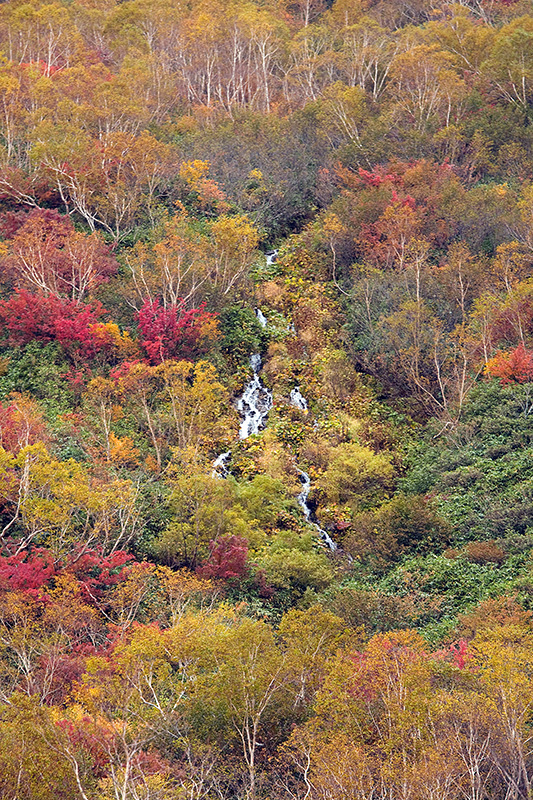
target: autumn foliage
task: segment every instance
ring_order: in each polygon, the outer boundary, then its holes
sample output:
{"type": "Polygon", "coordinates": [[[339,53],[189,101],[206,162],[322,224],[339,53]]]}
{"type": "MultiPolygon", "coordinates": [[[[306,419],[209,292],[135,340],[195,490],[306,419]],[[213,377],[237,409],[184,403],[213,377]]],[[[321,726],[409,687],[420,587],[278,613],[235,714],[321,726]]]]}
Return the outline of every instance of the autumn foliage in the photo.
{"type": "Polygon", "coordinates": [[[118,266],[109,248],[96,233],[87,234],[76,231],[69,217],[54,211],[36,209],[26,214],[5,214],[0,226],[6,238],[2,267],[12,279],[15,288],[65,297],[78,302],[88,295],[92,295],[97,287],[115,274],[118,266]]]}
{"type": "Polygon", "coordinates": [[[4,800],[524,800],[533,793],[533,495],[532,393],[533,375],[533,18],[528,0],[275,0],[190,0],[6,0],[0,4],[0,796],[4,800]],[[258,425],[252,436],[243,421],[254,415],[258,425]]]}
{"type": "Polygon", "coordinates": [[[210,555],[203,565],[197,568],[198,574],[206,578],[218,578],[223,580],[240,579],[247,571],[248,541],[245,537],[231,536],[224,536],[219,540],[210,542],[210,555]]]}
{"type": "Polygon", "coordinates": [[[162,308],[159,302],[146,301],[138,313],[138,323],[141,336],[141,343],[152,363],[159,363],[168,359],[200,357],[203,348],[217,336],[216,315],[205,310],[205,303],[198,308],[186,310],[183,303],[162,308]]]}
{"type": "Polygon", "coordinates": [[[90,346],[91,336],[90,329],[97,321],[102,306],[83,305],[75,301],[67,300],[55,295],[32,294],[26,290],[18,290],[8,300],[0,302],[0,323],[3,336],[10,346],[22,346],[34,340],[45,342],[57,341],[67,346],[78,341],[81,346],[90,346]]]}
{"type": "Polygon", "coordinates": [[[499,352],[492,358],[488,360],[486,365],[485,370],[488,375],[499,379],[503,385],[514,382],[519,383],[531,382],[533,379],[533,351],[527,350],[521,342],[516,349],[506,352],[499,352]]]}

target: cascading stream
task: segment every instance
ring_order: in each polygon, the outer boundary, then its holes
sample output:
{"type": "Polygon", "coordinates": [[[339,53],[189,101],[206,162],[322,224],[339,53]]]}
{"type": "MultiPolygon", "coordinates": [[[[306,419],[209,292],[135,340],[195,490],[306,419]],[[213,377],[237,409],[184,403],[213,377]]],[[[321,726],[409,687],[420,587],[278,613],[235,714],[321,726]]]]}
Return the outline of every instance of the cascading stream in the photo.
{"type": "Polygon", "coordinates": [[[308,412],[308,405],[305,397],[301,394],[299,385],[291,390],[290,397],[290,402],[292,406],[297,408],[307,414],[308,412]]]}
{"type": "Polygon", "coordinates": [[[239,437],[242,441],[252,435],[256,434],[264,427],[269,412],[273,406],[273,400],[272,393],[261,382],[259,375],[261,367],[261,354],[255,354],[250,357],[250,364],[254,373],[252,380],[248,383],[242,395],[236,403],[236,407],[243,418],[239,432],[239,437]]]}
{"type": "Polygon", "coordinates": [[[325,543],[331,551],[337,551],[337,546],[336,544],[331,538],[327,532],[314,520],[312,512],[307,502],[311,487],[311,483],[310,476],[304,471],[296,468],[302,483],[302,490],[297,497],[297,501],[303,511],[306,521],[316,529],[325,543]]]}
{"type": "Polygon", "coordinates": [[[231,451],[227,451],[220,454],[217,458],[213,463],[212,478],[225,478],[229,475],[228,462],[231,456],[231,451]]]}
{"type": "Polygon", "coordinates": [[[255,309],[255,314],[259,323],[260,324],[262,328],[266,328],[268,324],[267,320],[265,316],[262,311],[258,308],[255,309]]]}
{"type": "MultiPolygon", "coordinates": [[[[302,489],[297,497],[297,501],[304,514],[306,521],[310,524],[317,530],[325,544],[333,551],[337,550],[337,546],[326,531],[317,523],[309,506],[307,501],[311,488],[311,483],[310,476],[304,471],[296,467],[298,473],[302,484],[302,489]]],[[[299,385],[291,389],[290,398],[291,405],[308,414],[308,404],[306,398],[301,394],[299,385]]]]}
{"type": "MultiPolygon", "coordinates": [[[[257,434],[264,427],[269,412],[273,406],[273,399],[272,394],[262,383],[259,377],[261,366],[261,355],[257,353],[250,356],[250,365],[253,371],[253,377],[246,386],[243,393],[236,403],[236,407],[242,418],[239,434],[240,441],[252,435],[257,434]]],[[[219,455],[213,464],[212,477],[217,478],[226,478],[229,473],[229,461],[231,457],[231,450],[219,455]]],[[[256,308],[255,313],[261,327],[266,328],[268,323],[266,318],[260,309],[256,308]]],[[[267,263],[273,263],[278,251],[271,255],[272,262],[267,255],[267,263]]]]}
{"type": "MultiPolygon", "coordinates": [[[[259,373],[261,369],[261,355],[257,353],[250,356],[250,365],[253,371],[253,377],[246,386],[243,393],[236,403],[236,407],[242,418],[238,439],[243,440],[258,433],[265,426],[268,415],[273,406],[273,395],[262,383],[259,377],[259,373]]],[[[296,467],[299,476],[302,484],[302,490],[296,498],[307,522],[315,528],[326,545],[333,552],[337,550],[337,546],[327,532],[317,523],[307,502],[311,487],[310,476],[304,471],[296,467]]],[[[212,478],[226,478],[229,474],[229,461],[231,457],[231,451],[226,451],[218,456],[213,465],[212,478]]],[[[307,414],[308,410],[308,404],[306,399],[302,394],[298,385],[290,391],[290,402],[292,406],[307,414]]],[[[256,308],[255,313],[261,327],[266,328],[269,323],[260,308],[256,308]]],[[[273,263],[277,254],[267,255],[267,263],[273,263]]]]}

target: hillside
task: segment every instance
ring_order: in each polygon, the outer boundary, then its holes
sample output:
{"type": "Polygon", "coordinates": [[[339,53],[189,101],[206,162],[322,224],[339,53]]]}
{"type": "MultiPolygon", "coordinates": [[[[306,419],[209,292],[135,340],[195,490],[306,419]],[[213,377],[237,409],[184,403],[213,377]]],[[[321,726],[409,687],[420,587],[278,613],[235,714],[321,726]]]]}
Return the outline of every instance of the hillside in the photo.
{"type": "Polygon", "coordinates": [[[530,0],[246,0],[3,0],[0,17],[0,800],[528,800],[533,789],[533,13],[530,0]]]}

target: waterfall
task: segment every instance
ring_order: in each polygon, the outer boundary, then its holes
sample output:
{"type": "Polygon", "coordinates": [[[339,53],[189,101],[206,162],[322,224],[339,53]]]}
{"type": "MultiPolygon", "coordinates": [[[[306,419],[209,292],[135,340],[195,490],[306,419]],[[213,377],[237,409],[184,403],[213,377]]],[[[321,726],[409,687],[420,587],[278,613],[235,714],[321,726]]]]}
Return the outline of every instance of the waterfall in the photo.
{"type": "MultiPolygon", "coordinates": [[[[325,543],[331,551],[335,551],[338,547],[326,531],[317,523],[307,502],[311,487],[311,483],[310,476],[304,471],[296,467],[303,488],[297,497],[297,501],[304,514],[306,521],[316,529],[325,543]]],[[[307,414],[308,412],[308,404],[306,398],[301,394],[299,386],[295,386],[290,393],[290,404],[307,414]]]]}
{"type": "MultiPolygon", "coordinates": [[[[238,436],[242,440],[251,435],[257,434],[264,426],[269,412],[273,406],[272,394],[260,381],[259,374],[261,367],[261,355],[256,353],[250,357],[250,364],[254,374],[252,380],[247,384],[243,393],[236,403],[236,407],[243,418],[238,436]]],[[[262,311],[256,307],[255,314],[261,327],[266,328],[268,322],[262,311]]],[[[271,254],[267,254],[267,262],[270,255],[274,261],[278,252],[274,250],[271,254]]]]}
{"type": "Polygon", "coordinates": [[[220,454],[217,458],[213,463],[212,476],[214,478],[225,478],[229,475],[228,462],[231,456],[231,451],[227,451],[220,454]]]}
{"type": "Polygon", "coordinates": [[[264,426],[269,412],[273,406],[272,393],[260,382],[259,373],[261,366],[261,354],[255,354],[250,357],[250,364],[254,374],[252,379],[246,386],[242,395],[236,403],[236,407],[243,418],[238,436],[242,440],[251,435],[257,434],[264,426]]]}
{"type": "Polygon", "coordinates": [[[302,483],[302,490],[297,497],[297,501],[303,511],[306,521],[312,525],[318,532],[325,543],[331,551],[337,551],[337,545],[331,538],[327,532],[314,520],[312,512],[308,505],[307,500],[310,492],[311,482],[309,475],[305,471],[296,468],[302,483]]]}
{"type": "MultiPolygon", "coordinates": [[[[242,418],[238,439],[243,440],[258,433],[265,426],[269,411],[273,408],[273,399],[272,394],[261,382],[259,375],[261,368],[261,355],[257,353],[250,356],[250,365],[253,372],[253,376],[246,386],[242,395],[236,402],[236,407],[242,418]]],[[[303,488],[297,497],[297,501],[307,522],[315,528],[326,545],[332,552],[337,550],[337,546],[326,531],[317,523],[307,502],[311,487],[310,475],[296,467],[303,488]]],[[[218,456],[213,465],[212,478],[226,478],[229,474],[228,463],[231,457],[231,451],[226,451],[218,456]]],[[[300,387],[296,386],[290,392],[290,404],[308,414],[308,404],[306,398],[300,393],[300,387]]],[[[260,309],[256,308],[255,313],[258,320],[262,327],[266,327],[267,321],[260,309]]]]}
{"type": "MultiPolygon", "coordinates": [[[[253,371],[253,377],[246,386],[243,393],[236,403],[236,407],[242,418],[238,439],[243,440],[259,432],[264,427],[269,412],[273,406],[272,393],[261,382],[259,375],[261,367],[261,354],[253,354],[250,358],[250,365],[253,371]]],[[[213,464],[212,477],[217,478],[226,478],[229,473],[228,463],[231,457],[231,450],[219,455],[213,464]]]]}
{"type": "Polygon", "coordinates": [[[290,397],[290,404],[295,407],[299,409],[305,413],[308,413],[308,405],[305,397],[301,394],[299,385],[291,390],[290,397]]]}
{"type": "Polygon", "coordinates": [[[262,311],[258,308],[255,309],[255,314],[259,323],[260,324],[262,328],[266,328],[268,324],[267,320],[262,311]]]}
{"type": "MultiPolygon", "coordinates": [[[[236,407],[243,419],[239,431],[239,439],[243,440],[257,433],[264,427],[269,412],[273,405],[272,393],[260,382],[259,373],[261,366],[261,355],[257,353],[250,356],[250,365],[253,371],[253,378],[246,386],[243,393],[236,403],[236,407]]],[[[231,457],[231,450],[220,454],[213,463],[212,478],[226,478],[229,474],[228,463],[231,457]]],[[[268,323],[266,318],[260,309],[256,307],[255,314],[261,327],[266,328],[268,323]]],[[[267,259],[271,256],[274,261],[278,252],[274,250],[271,254],[267,254],[267,259]]]]}

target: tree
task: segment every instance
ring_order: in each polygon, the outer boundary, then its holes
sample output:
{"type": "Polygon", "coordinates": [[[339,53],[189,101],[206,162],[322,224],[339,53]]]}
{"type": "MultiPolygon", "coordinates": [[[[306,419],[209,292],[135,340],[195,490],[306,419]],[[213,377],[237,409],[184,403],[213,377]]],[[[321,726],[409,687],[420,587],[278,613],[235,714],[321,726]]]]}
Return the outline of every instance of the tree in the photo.
{"type": "Polygon", "coordinates": [[[299,534],[293,531],[280,531],[275,536],[263,549],[257,559],[258,566],[264,570],[268,583],[280,591],[282,597],[288,598],[289,604],[294,605],[303,597],[309,588],[319,592],[329,586],[333,578],[333,572],[328,558],[323,550],[317,550],[317,537],[311,533],[299,534]]]}
{"type": "MultiPolygon", "coordinates": [[[[466,9],[459,4],[454,11],[453,18],[445,23],[441,21],[430,21],[427,25],[427,29],[431,34],[431,38],[437,41],[443,51],[453,54],[458,59],[458,65],[473,72],[478,73],[482,64],[489,54],[494,42],[495,30],[488,25],[480,25],[466,9]]],[[[476,0],[472,3],[466,0],[470,5],[470,12],[478,4],[476,0]]],[[[487,3],[482,1],[482,7],[487,10],[487,3]]]]}
{"type": "Polygon", "coordinates": [[[80,791],[75,778],[68,763],[60,754],[66,739],[61,729],[56,723],[55,716],[52,710],[39,704],[37,698],[29,698],[21,694],[14,694],[10,699],[10,703],[3,706],[0,722],[0,793],[7,800],[51,800],[64,797],[88,800],[87,796],[80,791]]]}
{"type": "Polygon", "coordinates": [[[147,300],[138,313],[138,324],[142,336],[141,342],[149,357],[154,363],[160,363],[173,358],[189,358],[199,355],[204,347],[217,336],[217,319],[215,314],[205,311],[205,303],[199,307],[186,310],[184,302],[180,300],[175,304],[162,308],[159,303],[147,300]]]}
{"type": "Polygon", "coordinates": [[[450,528],[447,523],[436,514],[430,502],[423,496],[396,494],[392,499],[385,502],[375,509],[358,513],[354,516],[343,545],[354,558],[370,564],[374,570],[385,570],[390,563],[399,559],[407,552],[430,552],[437,547],[441,547],[449,540],[450,528]]]}
{"type": "Polygon", "coordinates": [[[246,216],[237,216],[231,217],[224,215],[212,222],[210,228],[214,248],[212,273],[210,277],[214,290],[223,296],[236,291],[246,280],[248,271],[253,262],[259,241],[259,235],[255,227],[246,216]]]}
{"type": "MultiPolygon", "coordinates": [[[[162,631],[157,624],[129,626],[104,654],[88,659],[86,671],[76,688],[75,696],[83,711],[82,728],[91,738],[97,751],[102,754],[107,781],[101,783],[106,797],[144,797],[157,787],[156,778],[160,779],[160,789],[203,793],[216,779],[211,746],[198,744],[198,738],[206,727],[193,717],[201,684],[216,668],[217,656],[224,644],[226,630],[239,623],[236,615],[226,607],[213,612],[184,613],[169,630],[162,631]],[[168,770],[168,764],[161,750],[161,742],[166,743],[164,751],[174,753],[174,769],[168,770]],[[164,781],[167,773],[170,779],[170,786],[164,781]]],[[[72,730],[78,739],[80,725],[71,713],[72,730]]],[[[70,750],[73,767],[79,762],[79,754],[70,750]]]]}
{"type": "Polygon", "coordinates": [[[227,409],[229,405],[226,388],[221,384],[214,366],[207,361],[201,360],[194,363],[189,361],[165,362],[160,365],[159,372],[163,380],[162,397],[167,404],[169,426],[178,448],[177,457],[183,459],[183,463],[194,463],[203,451],[215,452],[215,443],[227,437],[227,409]]]}
{"type": "Polygon", "coordinates": [[[306,27],[312,23],[320,14],[324,12],[325,8],[324,0],[284,0],[283,7],[287,14],[289,14],[297,23],[306,27]]]}
{"type": "Polygon", "coordinates": [[[5,450],[15,454],[28,445],[35,444],[39,441],[47,440],[46,426],[42,411],[36,402],[25,395],[14,393],[10,397],[11,402],[6,406],[0,406],[0,446],[5,450]]]}
{"type": "Polygon", "coordinates": [[[401,201],[396,196],[392,203],[386,207],[383,213],[373,225],[363,228],[362,235],[360,241],[363,251],[368,258],[386,268],[404,269],[413,244],[418,238],[421,227],[421,216],[413,198],[408,197],[401,201]]]}
{"type": "MultiPolygon", "coordinates": [[[[172,481],[169,503],[173,518],[168,528],[164,531],[157,544],[157,551],[169,564],[195,569],[211,555],[219,540],[238,534],[239,541],[248,527],[246,517],[231,512],[236,498],[234,489],[231,483],[211,477],[211,467],[208,474],[199,474],[195,471],[176,476],[172,481]]],[[[212,570],[206,570],[205,576],[210,577],[209,573],[215,574],[219,571],[214,564],[212,570]]]]}
{"type": "Polygon", "coordinates": [[[33,157],[41,163],[43,172],[56,188],[68,213],[74,211],[81,215],[93,232],[99,225],[118,241],[135,227],[137,216],[142,213],[151,214],[156,190],[163,182],[171,168],[170,148],[145,131],[138,136],[119,130],[103,133],[99,139],[94,139],[73,125],[74,130],[58,130],[57,126],[51,130],[44,131],[40,142],[33,147],[33,157]]]}
{"type": "Polygon", "coordinates": [[[16,288],[39,292],[45,295],[63,296],[78,302],[93,294],[96,288],[116,273],[118,265],[109,248],[95,232],[89,235],[76,231],[69,217],[63,217],[56,212],[37,209],[15,222],[20,223],[8,241],[3,262],[4,269],[13,276],[16,288]]]}
{"type": "Polygon", "coordinates": [[[149,302],[155,305],[160,297],[163,308],[179,308],[181,302],[187,309],[199,304],[200,292],[209,278],[209,261],[210,255],[206,240],[199,235],[187,218],[177,215],[164,225],[160,235],[153,234],[153,238],[149,243],[139,242],[130,250],[125,252],[124,259],[131,272],[136,296],[135,303],[138,311],[139,305],[149,302]]]}
{"type": "Polygon", "coordinates": [[[2,695],[7,703],[13,691],[25,692],[28,696],[37,696],[42,704],[54,705],[64,702],[73,684],[82,675],[84,659],[104,637],[104,631],[94,608],[88,605],[81,585],[70,573],[57,571],[50,554],[41,554],[41,570],[39,574],[37,558],[29,559],[24,563],[15,564],[16,558],[10,557],[12,573],[9,583],[11,592],[4,583],[0,606],[0,682],[2,695]],[[42,584],[37,588],[31,588],[31,584],[42,584]]]}
{"type": "Polygon", "coordinates": [[[506,25],[502,26],[495,37],[494,44],[489,56],[482,66],[483,73],[495,87],[498,94],[508,102],[521,108],[526,109],[531,100],[531,93],[533,85],[533,23],[530,17],[520,17],[506,25]]]}
{"type": "Polygon", "coordinates": [[[210,550],[209,558],[197,570],[198,574],[206,578],[217,578],[223,580],[233,580],[242,578],[247,571],[248,540],[243,537],[222,535],[217,542],[213,541],[209,542],[210,550]]]}
{"type": "Polygon", "coordinates": [[[402,53],[396,55],[391,65],[391,75],[397,108],[403,110],[419,131],[424,132],[435,120],[446,127],[460,119],[463,113],[462,105],[467,96],[467,87],[454,68],[454,60],[452,56],[435,45],[419,44],[402,53]]]}
{"type": "MultiPolygon", "coordinates": [[[[160,733],[176,740],[180,738],[179,725],[180,721],[179,710],[185,693],[180,685],[183,674],[178,675],[172,670],[166,640],[157,626],[136,626],[126,637],[115,644],[109,656],[96,656],[88,659],[86,670],[76,688],[76,699],[85,712],[83,727],[103,756],[106,781],[101,781],[102,789],[108,788],[113,797],[136,796],[150,785],[150,759],[146,754],[160,733]]],[[[69,754],[74,770],[79,763],[79,755],[71,750],[69,754]]],[[[163,772],[165,764],[163,757],[156,758],[156,771],[163,772]]],[[[78,726],[74,724],[70,727],[74,735],[78,726]]]]}
{"type": "Polygon", "coordinates": [[[357,508],[371,505],[384,496],[392,486],[394,471],[389,454],[375,453],[369,448],[350,442],[338,446],[333,453],[330,463],[321,481],[322,486],[330,502],[352,505],[357,508]]]}
{"type": "Polygon", "coordinates": [[[532,647],[531,631],[516,626],[504,626],[491,632],[480,632],[476,638],[473,648],[474,663],[478,666],[482,689],[494,714],[495,727],[501,736],[502,747],[493,749],[492,754],[509,796],[519,798],[527,795],[531,782],[531,769],[528,756],[531,743],[531,732],[527,721],[531,711],[531,678],[528,666],[532,647]]]}
{"type": "Polygon", "coordinates": [[[103,435],[104,449],[105,455],[108,462],[111,460],[112,435],[114,435],[111,427],[113,418],[113,414],[117,412],[117,397],[116,386],[114,382],[101,376],[89,380],[84,395],[84,404],[87,409],[94,409],[103,435]]]}
{"type": "Polygon", "coordinates": [[[430,676],[430,665],[425,653],[423,640],[412,630],[374,636],[361,652],[353,651],[339,654],[332,662],[316,701],[316,715],[303,728],[295,729],[289,740],[289,749],[295,762],[300,768],[310,795],[317,798],[352,796],[361,800],[373,793],[391,793],[405,800],[416,795],[411,793],[412,783],[429,750],[427,738],[430,676]],[[342,759],[333,758],[332,753],[338,748],[342,759]]]}
{"type": "Polygon", "coordinates": [[[327,80],[327,63],[331,65],[334,60],[334,35],[332,30],[323,25],[318,23],[305,27],[295,35],[291,43],[291,66],[288,71],[287,82],[291,89],[290,96],[300,104],[317,100],[327,80]]]}
{"type": "Polygon", "coordinates": [[[8,60],[27,64],[38,64],[42,69],[43,74],[48,77],[57,69],[68,65],[73,58],[75,51],[80,44],[80,37],[72,17],[60,3],[53,2],[42,5],[31,4],[24,10],[8,7],[2,16],[12,36],[7,37],[9,44],[8,60]]]}
{"type": "Polygon", "coordinates": [[[286,655],[288,669],[290,676],[290,685],[294,698],[294,707],[304,710],[314,701],[332,659],[347,643],[353,634],[349,633],[343,620],[332,612],[324,610],[321,606],[315,605],[304,611],[292,609],[283,616],[279,628],[279,636],[286,655]]]}
{"type": "Polygon", "coordinates": [[[180,166],[179,172],[180,176],[190,188],[198,204],[202,210],[221,211],[226,210],[227,205],[225,201],[225,195],[214,180],[208,177],[210,166],[209,161],[197,160],[183,162],[180,166]]]}
{"type": "Polygon", "coordinates": [[[263,622],[242,618],[233,625],[225,628],[218,642],[213,641],[215,660],[215,665],[209,673],[199,678],[194,702],[205,716],[206,726],[216,724],[218,712],[240,744],[247,770],[247,795],[251,800],[256,797],[258,773],[258,755],[262,737],[275,734],[272,729],[265,728],[267,715],[283,716],[283,706],[280,707],[286,681],[285,659],[275,643],[271,628],[263,622]]]}
{"type": "MultiPolygon", "coordinates": [[[[353,24],[344,25],[340,33],[342,41],[339,59],[348,86],[359,86],[366,92],[370,93],[374,102],[381,96],[388,82],[392,62],[399,49],[399,42],[395,41],[388,30],[369,18],[365,18],[364,21],[353,20],[353,24]]],[[[340,18],[345,20],[347,15],[353,14],[357,9],[356,4],[351,4],[340,18]]],[[[333,15],[340,10],[338,0],[332,9],[333,15]]]]}
{"type": "Polygon", "coordinates": [[[46,544],[57,558],[63,556],[76,542],[87,549],[97,544],[106,552],[114,552],[122,544],[127,544],[135,534],[138,521],[138,511],[136,507],[137,490],[129,480],[98,481],[92,478],[86,469],[74,460],[58,461],[50,456],[41,442],[23,447],[16,456],[0,450],[0,483],[4,500],[4,523],[0,536],[4,545],[9,547],[17,554],[33,543],[46,544]]]}
{"type": "Polygon", "coordinates": [[[488,360],[485,366],[485,371],[489,376],[499,378],[503,385],[514,382],[521,383],[527,383],[533,381],[533,351],[526,350],[521,342],[515,349],[507,352],[500,351],[494,356],[488,360]]]}
{"type": "Polygon", "coordinates": [[[474,299],[479,296],[485,287],[487,265],[482,257],[472,255],[468,248],[462,242],[450,246],[446,263],[440,267],[437,274],[439,282],[445,287],[449,296],[458,308],[459,314],[458,323],[463,326],[467,324],[468,312],[474,299]]]}
{"type": "Polygon", "coordinates": [[[323,93],[322,107],[320,115],[324,125],[325,132],[333,145],[342,142],[354,143],[357,147],[362,148],[361,134],[366,121],[365,94],[362,88],[358,86],[347,86],[339,81],[326,88],[323,93]]]}
{"type": "Polygon", "coordinates": [[[476,363],[476,359],[460,325],[453,336],[446,336],[442,321],[435,316],[424,300],[408,300],[401,303],[399,310],[381,319],[389,345],[396,355],[396,363],[425,404],[447,414],[453,413],[453,403],[458,401],[459,410],[465,397],[470,377],[470,367],[476,363]]]}
{"type": "Polygon", "coordinates": [[[100,310],[100,306],[83,305],[51,295],[31,294],[25,290],[19,290],[8,299],[0,301],[0,329],[11,347],[24,345],[36,339],[46,343],[58,339],[71,340],[74,330],[79,336],[90,337],[90,326],[97,322],[97,314],[100,310]]]}
{"type": "Polygon", "coordinates": [[[498,281],[502,284],[506,291],[510,293],[518,283],[527,278],[531,269],[531,261],[525,246],[516,241],[500,244],[496,250],[496,256],[493,263],[493,272],[498,281]]]}
{"type": "Polygon", "coordinates": [[[117,398],[129,402],[129,406],[138,420],[140,416],[148,430],[155,454],[155,467],[158,472],[162,468],[162,463],[164,440],[162,429],[161,412],[157,401],[163,386],[161,371],[158,367],[149,365],[140,361],[126,361],[110,372],[110,377],[115,383],[117,398]]]}

